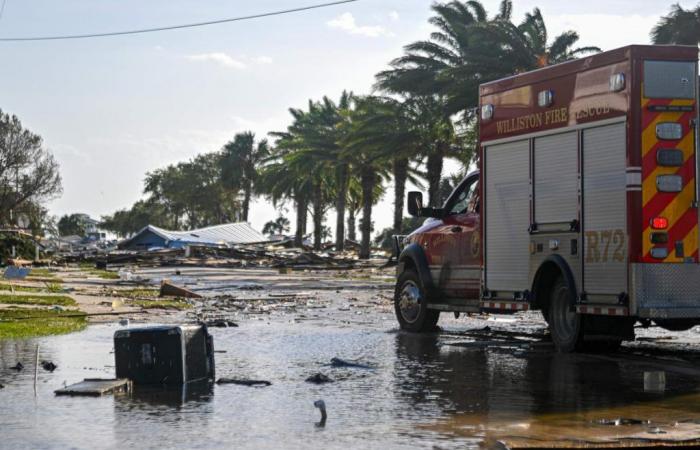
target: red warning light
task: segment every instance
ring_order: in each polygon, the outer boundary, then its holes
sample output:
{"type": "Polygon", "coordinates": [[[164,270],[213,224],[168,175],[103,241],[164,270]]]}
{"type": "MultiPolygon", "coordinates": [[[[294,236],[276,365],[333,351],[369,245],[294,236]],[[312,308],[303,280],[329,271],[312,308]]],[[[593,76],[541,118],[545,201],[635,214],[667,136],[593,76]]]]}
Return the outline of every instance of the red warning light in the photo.
{"type": "Polygon", "coordinates": [[[651,227],[654,229],[666,229],[668,226],[668,219],[664,217],[656,217],[651,220],[651,227]]]}

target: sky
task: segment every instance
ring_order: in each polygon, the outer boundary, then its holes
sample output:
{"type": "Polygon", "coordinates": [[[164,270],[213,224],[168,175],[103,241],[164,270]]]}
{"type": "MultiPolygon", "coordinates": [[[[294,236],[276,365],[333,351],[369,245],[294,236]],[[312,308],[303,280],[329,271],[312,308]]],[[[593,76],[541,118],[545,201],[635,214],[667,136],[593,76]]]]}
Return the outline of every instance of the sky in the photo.
{"type": "MultiPolygon", "coordinates": [[[[64,193],[48,205],[52,215],[82,212],[97,218],[129,206],[142,197],[143,179],[148,171],[219,149],[238,132],[252,130],[261,139],[270,131],[284,130],[290,121],[289,107],[304,107],[309,99],[339,96],[344,88],[359,94],[371,93],[375,73],[387,67],[388,62],[402,54],[403,45],[428,37],[432,29],[427,21],[431,14],[429,0],[360,0],[353,3],[286,15],[204,27],[147,34],[78,40],[33,42],[0,42],[0,110],[19,116],[25,126],[41,136],[60,164],[64,193]]],[[[311,5],[324,0],[96,0],[7,0],[0,21],[0,37],[36,36],[117,31],[220,19],[311,5]]],[[[606,50],[630,44],[649,44],[649,31],[675,0],[513,0],[515,21],[535,7],[540,7],[551,37],[570,28],[580,33],[580,46],[596,45],[606,50]]],[[[255,199],[249,220],[257,230],[279,213],[263,199],[255,199]]],[[[389,194],[374,211],[375,231],[392,225],[391,198],[389,194]]],[[[495,15],[500,0],[482,0],[488,11],[495,15]]],[[[682,0],[682,7],[695,7],[695,2],[682,0]]],[[[294,223],[292,207],[284,214],[294,223]]],[[[333,213],[326,218],[329,226],[335,223],[333,213]]],[[[446,173],[457,169],[449,164],[446,173]]]]}

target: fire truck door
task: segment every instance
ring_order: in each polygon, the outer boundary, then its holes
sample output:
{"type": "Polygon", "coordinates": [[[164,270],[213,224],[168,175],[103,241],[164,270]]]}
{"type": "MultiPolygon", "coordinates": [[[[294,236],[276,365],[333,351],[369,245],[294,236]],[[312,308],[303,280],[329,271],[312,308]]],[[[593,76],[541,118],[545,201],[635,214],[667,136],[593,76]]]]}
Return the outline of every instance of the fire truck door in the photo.
{"type": "Polygon", "coordinates": [[[445,259],[444,264],[441,265],[437,279],[446,294],[451,297],[466,299],[477,299],[479,295],[481,254],[478,180],[478,176],[470,176],[452,193],[445,206],[446,211],[441,232],[445,259]]]}

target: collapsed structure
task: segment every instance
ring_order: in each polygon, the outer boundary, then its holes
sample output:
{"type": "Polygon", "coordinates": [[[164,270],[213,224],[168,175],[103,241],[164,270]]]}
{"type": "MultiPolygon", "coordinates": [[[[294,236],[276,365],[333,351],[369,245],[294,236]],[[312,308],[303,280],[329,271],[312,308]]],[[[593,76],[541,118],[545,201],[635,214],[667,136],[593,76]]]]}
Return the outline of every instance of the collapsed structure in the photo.
{"type": "Polygon", "coordinates": [[[151,225],[146,226],[130,238],[123,241],[118,244],[119,249],[128,250],[138,250],[142,251],[151,249],[172,248],[182,248],[190,245],[207,247],[224,248],[237,244],[245,244],[263,242],[267,241],[266,237],[256,230],[247,222],[239,222],[213,226],[187,231],[170,231],[151,225]]]}

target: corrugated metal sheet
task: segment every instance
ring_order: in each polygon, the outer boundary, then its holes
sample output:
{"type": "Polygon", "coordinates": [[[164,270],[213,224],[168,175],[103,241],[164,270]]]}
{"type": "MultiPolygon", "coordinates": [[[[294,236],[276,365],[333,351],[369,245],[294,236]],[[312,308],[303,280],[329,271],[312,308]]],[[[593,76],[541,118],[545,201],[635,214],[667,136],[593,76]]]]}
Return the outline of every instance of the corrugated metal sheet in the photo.
{"type": "Polygon", "coordinates": [[[250,223],[244,222],[225,224],[187,231],[170,231],[151,225],[144,228],[128,241],[134,240],[140,235],[149,232],[156,234],[166,240],[168,247],[176,247],[191,244],[226,246],[233,244],[238,244],[259,242],[263,242],[267,240],[265,236],[251,227],[250,223]]]}

